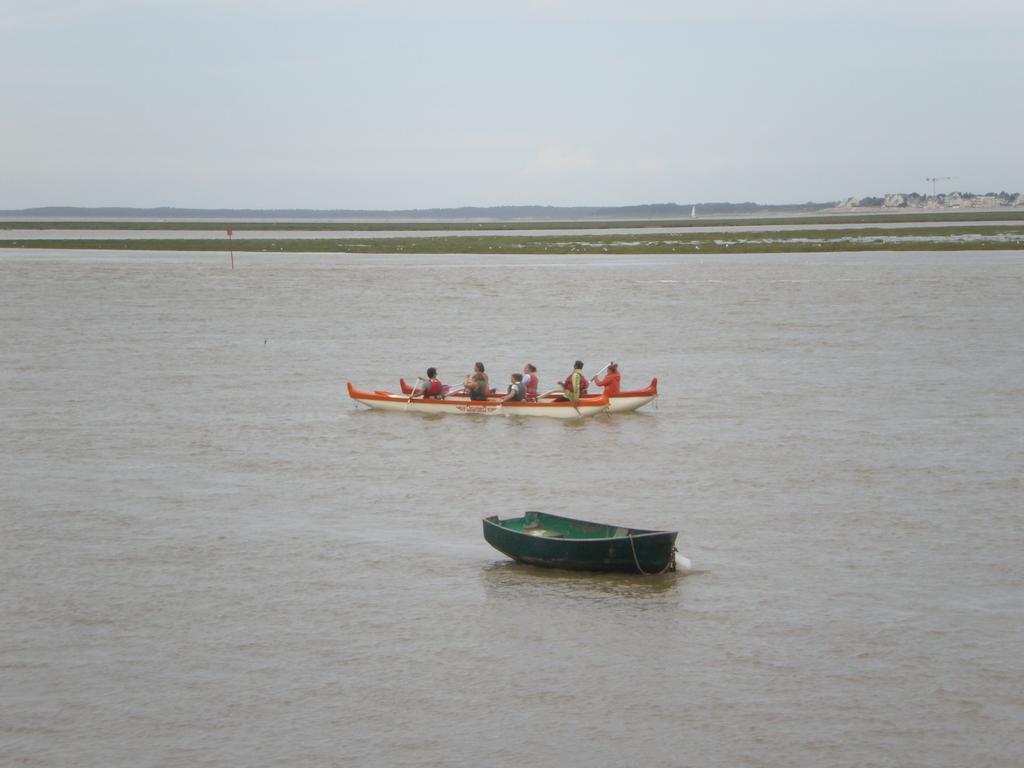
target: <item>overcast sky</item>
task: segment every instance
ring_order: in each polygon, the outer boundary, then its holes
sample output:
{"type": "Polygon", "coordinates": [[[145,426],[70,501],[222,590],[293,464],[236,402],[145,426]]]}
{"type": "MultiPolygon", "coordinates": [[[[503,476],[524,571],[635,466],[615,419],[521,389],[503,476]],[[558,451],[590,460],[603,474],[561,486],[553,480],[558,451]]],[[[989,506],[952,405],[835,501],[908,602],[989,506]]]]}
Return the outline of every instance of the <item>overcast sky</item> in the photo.
{"type": "Polygon", "coordinates": [[[392,209],[482,205],[624,205],[657,202],[801,202],[929,189],[928,176],[955,176],[938,190],[1024,192],[1024,0],[803,0],[611,1],[358,0],[0,0],[0,132],[0,209],[46,205],[392,209]]]}

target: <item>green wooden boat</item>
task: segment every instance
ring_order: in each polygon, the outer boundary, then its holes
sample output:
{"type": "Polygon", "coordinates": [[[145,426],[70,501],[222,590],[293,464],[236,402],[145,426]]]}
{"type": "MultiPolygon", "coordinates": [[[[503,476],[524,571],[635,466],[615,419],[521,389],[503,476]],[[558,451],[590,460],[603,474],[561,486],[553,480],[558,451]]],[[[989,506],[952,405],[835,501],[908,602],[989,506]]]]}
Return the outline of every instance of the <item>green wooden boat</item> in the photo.
{"type": "Polygon", "coordinates": [[[649,574],[659,574],[675,568],[675,543],[677,532],[643,530],[590,522],[533,511],[528,511],[524,516],[502,520],[495,515],[483,519],[484,539],[497,550],[518,561],[540,566],[578,570],[609,571],[649,574]]]}

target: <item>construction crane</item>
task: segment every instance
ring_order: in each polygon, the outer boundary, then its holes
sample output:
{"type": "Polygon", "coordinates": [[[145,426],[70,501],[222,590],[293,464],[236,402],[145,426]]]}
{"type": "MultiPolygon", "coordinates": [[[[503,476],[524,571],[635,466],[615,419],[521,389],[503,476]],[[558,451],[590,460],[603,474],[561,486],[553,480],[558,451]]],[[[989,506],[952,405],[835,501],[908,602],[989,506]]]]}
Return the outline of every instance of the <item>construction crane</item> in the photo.
{"type": "Polygon", "coordinates": [[[927,177],[926,180],[927,182],[931,182],[933,187],[933,197],[937,196],[936,195],[936,190],[937,182],[947,180],[952,180],[958,177],[927,177]]]}

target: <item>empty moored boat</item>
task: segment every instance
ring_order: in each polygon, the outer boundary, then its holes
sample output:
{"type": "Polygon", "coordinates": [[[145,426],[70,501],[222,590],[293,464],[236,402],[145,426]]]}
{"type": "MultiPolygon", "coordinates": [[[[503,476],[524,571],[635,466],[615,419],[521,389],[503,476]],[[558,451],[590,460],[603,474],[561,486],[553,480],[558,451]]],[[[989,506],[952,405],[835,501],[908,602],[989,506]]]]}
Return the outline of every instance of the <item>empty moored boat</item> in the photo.
{"type": "Polygon", "coordinates": [[[539,566],[577,570],[612,571],[652,575],[675,569],[675,544],[677,532],[638,529],[579,520],[529,510],[524,516],[502,520],[495,516],[483,518],[484,539],[497,550],[518,561],[539,566]]]}

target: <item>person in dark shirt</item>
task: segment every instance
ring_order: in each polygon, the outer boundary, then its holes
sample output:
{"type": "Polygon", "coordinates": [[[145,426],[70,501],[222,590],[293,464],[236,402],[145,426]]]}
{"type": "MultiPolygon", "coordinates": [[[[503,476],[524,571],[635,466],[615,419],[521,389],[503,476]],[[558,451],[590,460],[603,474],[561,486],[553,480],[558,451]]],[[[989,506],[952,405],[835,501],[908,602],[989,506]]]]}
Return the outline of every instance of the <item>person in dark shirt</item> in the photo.
{"type": "Polygon", "coordinates": [[[465,388],[471,400],[483,401],[487,399],[490,392],[489,378],[485,371],[484,366],[482,362],[476,362],[474,368],[474,372],[466,377],[464,382],[465,388]]]}
{"type": "Polygon", "coordinates": [[[508,394],[502,400],[502,402],[523,402],[526,398],[526,388],[523,382],[523,374],[514,372],[511,376],[511,382],[508,389],[508,394]]]}

